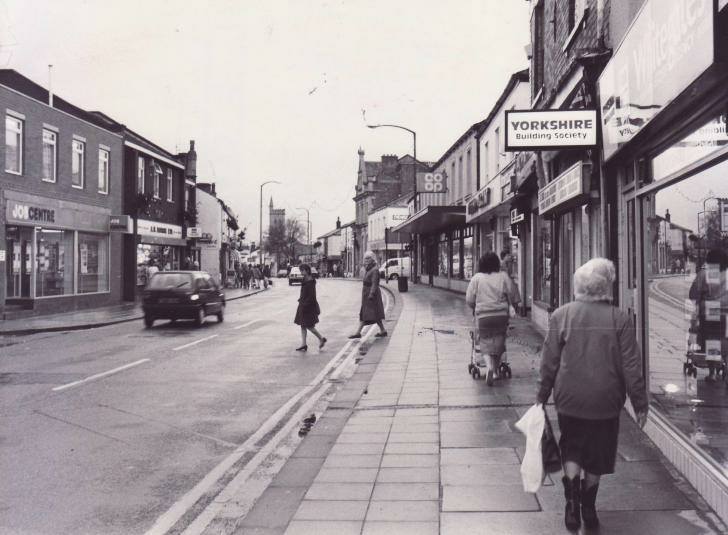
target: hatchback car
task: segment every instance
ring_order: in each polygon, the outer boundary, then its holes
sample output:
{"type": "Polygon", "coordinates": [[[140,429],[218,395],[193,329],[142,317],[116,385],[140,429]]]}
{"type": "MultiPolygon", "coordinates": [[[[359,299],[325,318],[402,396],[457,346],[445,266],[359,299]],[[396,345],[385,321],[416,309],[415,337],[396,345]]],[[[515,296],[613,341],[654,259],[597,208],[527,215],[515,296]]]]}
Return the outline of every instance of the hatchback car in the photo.
{"type": "Polygon", "coordinates": [[[284,268],[277,270],[277,278],[286,278],[288,275],[288,270],[284,268]]]}
{"type": "Polygon", "coordinates": [[[144,325],[150,329],[156,319],[169,319],[173,321],[180,319],[193,319],[197,327],[204,323],[206,315],[216,315],[219,323],[224,320],[225,297],[223,292],[217,283],[208,273],[201,271],[166,271],[154,273],[142,295],[142,306],[144,314],[144,325]]]}
{"type": "Polygon", "coordinates": [[[291,269],[288,276],[289,285],[293,285],[294,282],[303,283],[303,276],[301,272],[299,267],[294,266],[291,269]]]}

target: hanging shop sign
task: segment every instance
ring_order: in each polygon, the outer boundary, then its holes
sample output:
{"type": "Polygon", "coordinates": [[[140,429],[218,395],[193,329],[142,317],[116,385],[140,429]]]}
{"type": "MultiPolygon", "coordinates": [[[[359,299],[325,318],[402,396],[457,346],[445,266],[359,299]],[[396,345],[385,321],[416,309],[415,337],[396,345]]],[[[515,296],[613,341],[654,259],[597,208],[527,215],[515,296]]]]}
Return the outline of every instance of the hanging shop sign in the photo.
{"type": "Polygon", "coordinates": [[[713,0],[647,0],[626,35],[598,80],[604,154],[605,158],[609,158],[623,145],[628,142],[666,106],[704,72],[714,61],[713,0]]]}
{"type": "Polygon", "coordinates": [[[201,237],[202,233],[201,228],[199,227],[187,227],[186,231],[186,235],[188,239],[197,239],[201,237]]]}
{"type": "Polygon", "coordinates": [[[517,209],[512,209],[510,212],[510,221],[511,225],[514,225],[525,220],[525,214],[517,209]]]}
{"type": "Polygon", "coordinates": [[[126,215],[109,215],[109,227],[110,231],[130,234],[133,233],[133,220],[130,216],[126,215]]]}
{"type": "Polygon", "coordinates": [[[581,201],[584,194],[588,193],[588,189],[586,186],[586,180],[589,174],[584,172],[585,163],[578,162],[538,191],[538,202],[539,214],[543,215],[557,208],[565,209],[571,206],[571,201],[581,201]]]}
{"type": "Polygon", "coordinates": [[[535,150],[552,150],[562,148],[580,148],[596,146],[598,124],[596,110],[556,110],[524,111],[510,110],[505,112],[505,151],[535,150]]]}
{"type": "Polygon", "coordinates": [[[447,193],[447,175],[443,170],[442,172],[430,173],[417,173],[417,193],[447,193]]]}
{"type": "Polygon", "coordinates": [[[468,222],[482,214],[490,206],[492,198],[492,189],[489,187],[484,187],[468,202],[466,210],[466,222],[468,222]]]}
{"type": "Polygon", "coordinates": [[[160,222],[138,219],[137,222],[137,231],[139,235],[145,235],[157,237],[163,237],[177,239],[182,239],[182,226],[170,224],[160,222]]]}

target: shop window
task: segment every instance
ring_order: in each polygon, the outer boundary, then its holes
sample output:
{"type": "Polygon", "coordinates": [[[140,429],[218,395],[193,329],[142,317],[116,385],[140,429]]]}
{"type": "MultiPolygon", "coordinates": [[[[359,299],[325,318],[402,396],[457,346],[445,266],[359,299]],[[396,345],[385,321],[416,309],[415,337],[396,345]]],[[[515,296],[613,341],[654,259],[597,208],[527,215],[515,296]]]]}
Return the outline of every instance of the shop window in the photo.
{"type": "Polygon", "coordinates": [[[547,304],[551,305],[552,269],[552,245],[553,241],[551,221],[534,214],[535,223],[534,256],[534,277],[535,275],[534,286],[536,299],[547,304]]]}
{"type": "Polygon", "coordinates": [[[145,194],[145,161],[143,157],[139,156],[137,162],[137,193],[141,194],[145,194]]]}
{"type": "Polygon", "coordinates": [[[72,140],[72,186],[78,188],[84,188],[85,148],[85,142],[78,140],[72,140]]]}
{"type": "Polygon", "coordinates": [[[109,190],[109,151],[104,149],[99,149],[98,158],[99,158],[98,167],[98,191],[106,194],[109,190]]]}
{"type": "Polygon", "coordinates": [[[471,279],[474,273],[474,257],[473,238],[474,237],[471,236],[463,238],[463,276],[465,280],[471,279]]]}
{"type": "Polygon", "coordinates": [[[56,182],[57,164],[57,134],[54,132],[43,128],[42,137],[43,146],[42,149],[42,180],[48,182],[56,182]]]}
{"type": "Polygon", "coordinates": [[[442,234],[438,246],[438,275],[441,276],[446,277],[450,274],[449,265],[450,256],[449,249],[449,244],[447,234],[442,234]]]}
{"type": "Polygon", "coordinates": [[[22,174],[23,170],[23,128],[24,122],[18,118],[10,116],[6,116],[5,151],[5,170],[10,173],[18,174],[22,174]]]}
{"type": "Polygon", "coordinates": [[[36,263],[35,294],[37,298],[73,294],[74,271],[73,266],[74,232],[67,230],[56,230],[40,228],[36,230],[36,263]]]}
{"type": "Polygon", "coordinates": [[[461,238],[454,238],[452,241],[451,255],[452,277],[455,278],[461,278],[461,238]]]}
{"type": "Polygon", "coordinates": [[[558,266],[559,276],[559,287],[560,297],[559,304],[562,305],[571,301],[573,297],[572,292],[572,278],[575,270],[574,232],[574,218],[572,212],[568,212],[559,217],[559,262],[558,266]]]}
{"type": "Polygon", "coordinates": [[[34,241],[32,227],[7,226],[5,247],[7,258],[6,297],[11,298],[31,298],[32,254],[34,241]]]}
{"type": "Polygon", "coordinates": [[[162,171],[161,166],[155,162],[153,162],[153,194],[154,198],[158,199],[161,197],[160,190],[160,186],[162,171]]]}
{"type": "Polygon", "coordinates": [[[78,275],[79,293],[90,293],[105,292],[109,291],[109,240],[108,235],[102,235],[82,233],[79,232],[78,239],[78,260],[79,266],[78,275]]]}
{"type": "Polygon", "coordinates": [[[725,373],[726,359],[728,355],[728,278],[726,269],[728,254],[728,163],[724,161],[699,173],[642,198],[643,226],[645,230],[643,254],[647,278],[644,284],[648,342],[647,347],[648,381],[651,403],[694,445],[715,461],[723,474],[728,474],[728,391],[725,373]]]}

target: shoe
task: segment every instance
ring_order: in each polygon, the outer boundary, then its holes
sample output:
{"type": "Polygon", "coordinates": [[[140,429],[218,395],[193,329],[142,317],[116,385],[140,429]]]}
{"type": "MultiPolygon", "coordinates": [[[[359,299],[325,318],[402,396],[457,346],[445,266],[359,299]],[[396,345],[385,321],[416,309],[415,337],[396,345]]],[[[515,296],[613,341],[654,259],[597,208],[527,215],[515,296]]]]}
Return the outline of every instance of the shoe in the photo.
{"type": "Polygon", "coordinates": [[[388,335],[387,331],[382,331],[384,332],[380,332],[376,334],[375,333],[375,337],[387,337],[388,335]]]}
{"type": "Polygon", "coordinates": [[[307,351],[307,345],[303,345],[297,348],[296,347],[296,351],[300,351],[305,352],[307,351]]]}
{"type": "Polygon", "coordinates": [[[585,528],[592,529],[599,527],[599,520],[596,512],[595,503],[599,485],[599,483],[587,489],[585,480],[582,481],[581,496],[581,514],[585,528]]]}
{"type": "Polygon", "coordinates": [[[319,347],[319,349],[323,349],[324,345],[326,344],[327,340],[325,337],[323,337],[320,342],[319,347]]]}
{"type": "Polygon", "coordinates": [[[348,338],[351,339],[358,339],[362,337],[363,336],[359,333],[355,333],[357,334],[349,335],[348,338]]]}
{"type": "Polygon", "coordinates": [[[566,501],[565,508],[564,520],[566,528],[571,531],[577,531],[581,524],[581,481],[579,475],[572,479],[563,476],[562,481],[564,488],[564,492],[566,501]]]}

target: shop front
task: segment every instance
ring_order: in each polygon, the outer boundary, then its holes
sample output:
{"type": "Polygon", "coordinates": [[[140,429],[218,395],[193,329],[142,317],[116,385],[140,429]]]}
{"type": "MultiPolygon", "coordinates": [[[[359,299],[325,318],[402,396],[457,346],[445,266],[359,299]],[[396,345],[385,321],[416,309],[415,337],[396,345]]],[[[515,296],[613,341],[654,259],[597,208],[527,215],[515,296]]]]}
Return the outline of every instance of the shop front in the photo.
{"type": "Polygon", "coordinates": [[[728,73],[719,59],[726,57],[725,37],[728,33],[728,8],[711,0],[675,2],[666,10],[661,2],[648,0],[600,79],[604,157],[618,207],[619,256],[619,304],[634,315],[644,353],[644,368],[652,407],[646,431],[663,452],[687,478],[725,522],[728,518],[728,383],[726,369],[728,350],[728,140],[726,125],[728,105],[728,73]],[[649,47],[658,34],[663,41],[659,45],[670,54],[655,56],[646,70],[636,71],[629,59],[649,47]],[[635,109],[623,104],[635,102],[645,105],[635,109]]]}
{"type": "Polygon", "coordinates": [[[119,278],[115,269],[112,274],[112,266],[120,264],[119,259],[112,259],[112,236],[109,231],[109,209],[6,190],[4,194],[5,210],[5,242],[2,256],[5,266],[5,305],[31,309],[36,313],[42,313],[104,305],[119,300],[119,284],[112,284],[112,277],[119,278]]]}
{"type": "Polygon", "coordinates": [[[183,237],[182,226],[147,220],[139,218],[137,222],[136,269],[136,284],[139,289],[143,288],[148,282],[150,266],[155,266],[157,270],[163,271],[183,269],[186,258],[185,253],[187,242],[183,237]]]}

